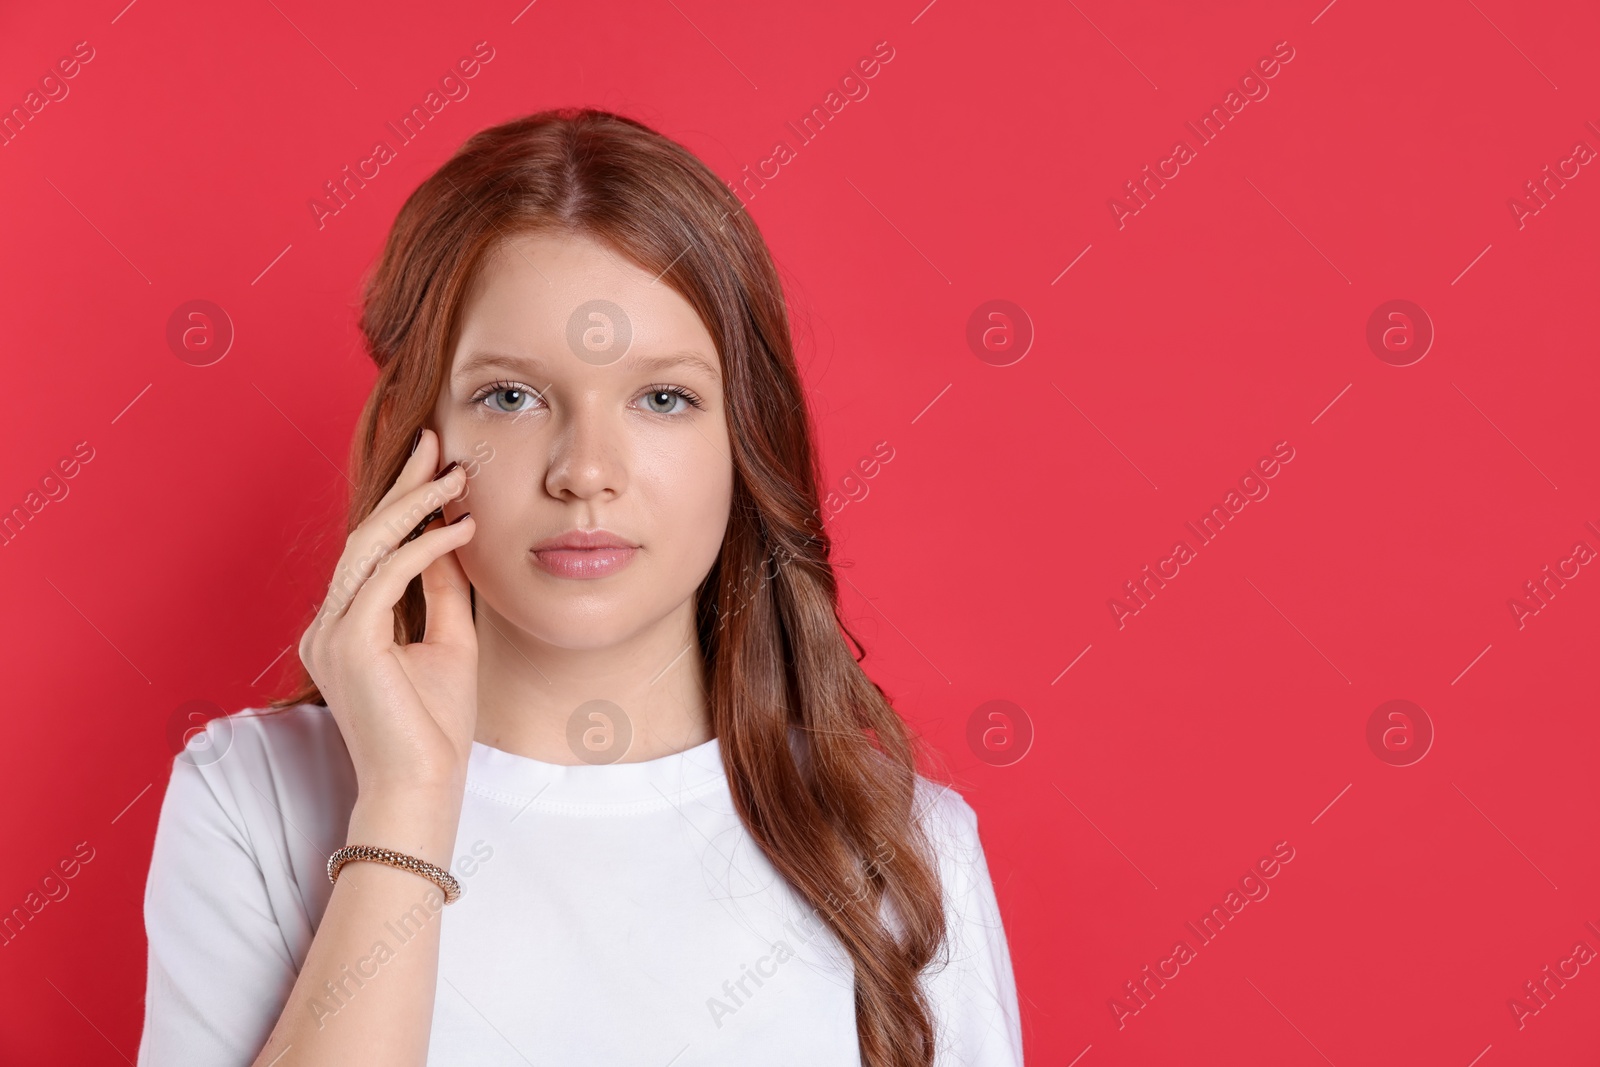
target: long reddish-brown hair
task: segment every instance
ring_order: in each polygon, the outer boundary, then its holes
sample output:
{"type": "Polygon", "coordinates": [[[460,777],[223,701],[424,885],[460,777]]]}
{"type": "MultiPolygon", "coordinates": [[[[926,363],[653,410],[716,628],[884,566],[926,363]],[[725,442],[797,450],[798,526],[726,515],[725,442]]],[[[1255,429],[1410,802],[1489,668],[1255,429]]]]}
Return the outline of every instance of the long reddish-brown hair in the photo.
{"type": "MultiPolygon", "coordinates": [[[[539,112],[477,133],[406,199],[364,289],[360,327],[379,375],[360,415],[350,457],[354,485],[346,523],[351,530],[370,514],[407,459],[412,431],[427,421],[450,371],[450,344],[464,292],[487,251],[509,235],[539,230],[576,233],[603,242],[676,289],[698,312],[721,355],[735,480],[731,514],[719,556],[697,594],[696,615],[712,723],[740,819],[771,862],[819,913],[853,959],[858,1044],[866,1067],[926,1067],[934,1062],[935,1019],[917,978],[944,946],[945,926],[938,867],[913,802],[925,750],[859,663],[866,653],[840,616],[830,540],[820,520],[819,467],[780,279],[764,240],[734,193],[689,150],[635,120],[588,108],[539,112]],[[794,727],[806,743],[798,759],[788,737],[794,727]],[[891,905],[897,930],[885,923],[884,903],[891,905]]],[[[395,607],[397,641],[418,641],[424,633],[425,601],[417,578],[395,607]]],[[[324,702],[304,668],[297,687],[269,707],[324,702]]]]}

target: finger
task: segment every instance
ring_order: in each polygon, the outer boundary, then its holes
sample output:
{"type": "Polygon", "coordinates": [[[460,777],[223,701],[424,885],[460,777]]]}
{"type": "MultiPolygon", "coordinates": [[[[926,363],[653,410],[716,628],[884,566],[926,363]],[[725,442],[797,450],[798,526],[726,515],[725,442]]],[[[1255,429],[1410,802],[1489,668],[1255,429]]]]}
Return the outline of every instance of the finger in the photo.
{"type": "MultiPolygon", "coordinates": [[[[456,553],[452,551],[441,555],[423,569],[421,576],[426,606],[426,622],[423,641],[436,644],[458,644],[475,639],[470,583],[456,553]]],[[[468,512],[457,518],[456,523],[473,523],[468,512]]]]}
{"type": "Polygon", "coordinates": [[[441,515],[445,504],[464,493],[467,481],[465,469],[453,462],[432,479],[421,483],[382,507],[374,510],[358,528],[370,543],[381,543],[387,548],[398,548],[441,515]]]}
{"type": "Polygon", "coordinates": [[[474,520],[464,516],[464,520],[428,531],[418,538],[384,557],[351,602],[346,617],[347,624],[366,637],[371,646],[386,647],[392,643],[394,631],[393,610],[411,581],[435,560],[467,543],[475,531],[474,520]]]}
{"type": "Polygon", "coordinates": [[[395,481],[374,507],[373,512],[381,510],[400,496],[426,481],[439,467],[439,452],[441,445],[438,434],[430,428],[424,427],[411,454],[403,465],[395,481]]]}
{"type": "MultiPolygon", "coordinates": [[[[370,542],[371,538],[364,535],[365,519],[347,537],[345,550],[335,565],[326,596],[303,640],[303,645],[320,629],[341,618],[376,562],[388,549],[380,543],[365,543],[363,557],[353,558],[349,549],[356,543],[358,532],[364,532],[361,541],[370,542]]],[[[415,442],[397,478],[369,513],[369,519],[392,505],[398,498],[424,484],[427,471],[436,469],[439,438],[433,430],[423,426],[415,433],[415,442]]],[[[421,534],[420,526],[414,533],[421,534]]]]}
{"type": "Polygon", "coordinates": [[[342,618],[377,566],[393,552],[408,543],[410,536],[437,518],[444,504],[462,494],[467,486],[463,468],[457,467],[440,479],[423,483],[368,517],[351,534],[338,564],[321,620],[325,626],[342,618]]]}

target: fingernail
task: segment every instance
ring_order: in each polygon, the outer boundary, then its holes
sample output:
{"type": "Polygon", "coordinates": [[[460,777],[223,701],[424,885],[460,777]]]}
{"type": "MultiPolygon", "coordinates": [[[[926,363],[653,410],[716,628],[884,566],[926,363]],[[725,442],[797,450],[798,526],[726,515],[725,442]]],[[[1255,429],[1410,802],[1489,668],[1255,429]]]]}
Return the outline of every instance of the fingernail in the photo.
{"type": "Polygon", "coordinates": [[[472,513],[468,512],[464,512],[459,516],[449,521],[446,525],[453,525],[468,517],[472,513]]]}
{"type": "Polygon", "coordinates": [[[415,433],[410,447],[409,454],[414,454],[421,440],[423,431],[423,427],[418,427],[415,433]]]}
{"type": "Polygon", "coordinates": [[[432,522],[443,517],[443,505],[428,514],[404,539],[400,541],[397,547],[402,546],[421,536],[432,522]]]}
{"type": "Polygon", "coordinates": [[[441,480],[459,466],[459,461],[451,461],[447,466],[436,475],[433,480],[441,480]]]}

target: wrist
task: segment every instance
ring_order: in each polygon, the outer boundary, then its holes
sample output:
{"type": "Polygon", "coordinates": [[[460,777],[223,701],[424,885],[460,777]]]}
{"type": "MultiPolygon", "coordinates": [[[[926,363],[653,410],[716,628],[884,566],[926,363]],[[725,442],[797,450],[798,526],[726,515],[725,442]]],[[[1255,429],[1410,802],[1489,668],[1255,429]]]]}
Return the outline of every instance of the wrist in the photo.
{"type": "Polygon", "coordinates": [[[376,846],[408,854],[450,870],[463,799],[461,790],[413,789],[406,792],[362,790],[352,810],[345,843],[376,846]]]}

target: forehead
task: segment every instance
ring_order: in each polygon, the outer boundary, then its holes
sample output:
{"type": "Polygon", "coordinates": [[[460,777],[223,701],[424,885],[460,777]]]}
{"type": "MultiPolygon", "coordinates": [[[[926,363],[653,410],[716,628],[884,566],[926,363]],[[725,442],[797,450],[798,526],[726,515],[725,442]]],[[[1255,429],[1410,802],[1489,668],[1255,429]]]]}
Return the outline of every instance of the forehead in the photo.
{"type": "Polygon", "coordinates": [[[498,242],[486,254],[464,298],[458,323],[454,365],[459,371],[464,357],[484,351],[547,357],[580,349],[575,346],[626,337],[628,354],[646,358],[684,352],[700,352],[714,370],[718,362],[716,345],[693,307],[677,291],[607,245],[585,236],[561,233],[518,234],[498,242]]]}

